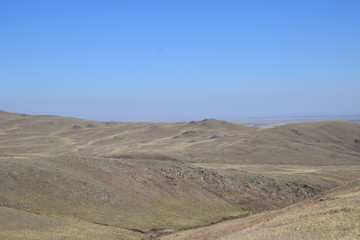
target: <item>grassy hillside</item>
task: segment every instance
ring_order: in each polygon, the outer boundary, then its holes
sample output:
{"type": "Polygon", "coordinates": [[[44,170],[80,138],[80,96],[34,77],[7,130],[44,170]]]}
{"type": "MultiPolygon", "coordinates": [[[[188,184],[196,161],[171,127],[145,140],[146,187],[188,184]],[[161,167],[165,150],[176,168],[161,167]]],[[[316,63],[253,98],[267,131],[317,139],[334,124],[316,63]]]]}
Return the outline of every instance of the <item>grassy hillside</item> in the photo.
{"type": "Polygon", "coordinates": [[[285,173],[270,177],[263,174],[241,171],[230,174],[209,169],[192,166],[177,160],[170,159],[133,159],[105,158],[74,155],[64,155],[55,157],[0,157],[0,205],[46,216],[54,216],[59,217],[68,216],[90,222],[145,232],[155,229],[180,229],[213,223],[225,218],[240,216],[252,211],[278,208],[315,195],[339,185],[336,181],[325,180],[318,177],[295,177],[287,178],[285,173]]]}
{"type": "MultiPolygon", "coordinates": [[[[164,123],[138,122],[134,123],[118,122],[101,122],[54,116],[38,116],[0,112],[0,207],[6,208],[7,214],[15,219],[20,214],[39,219],[39,230],[19,226],[20,232],[6,230],[7,239],[21,239],[22,234],[27,232],[36,240],[54,231],[60,233],[52,238],[59,239],[62,235],[67,236],[78,226],[82,229],[96,225],[94,232],[109,234],[108,240],[128,236],[151,238],[162,232],[172,232],[182,229],[212,224],[227,218],[242,217],[251,212],[255,213],[271,209],[277,209],[314,196],[360,176],[359,124],[339,121],[327,121],[311,123],[285,125],[266,129],[251,127],[214,119],[188,122],[164,123]],[[55,222],[56,228],[40,229],[44,221],[55,222]]],[[[89,235],[79,233],[79,239],[89,235]]],[[[9,227],[3,222],[0,227],[9,227]]]]}
{"type": "Polygon", "coordinates": [[[313,198],[283,209],[264,213],[256,215],[243,219],[239,219],[216,224],[209,227],[180,232],[161,238],[174,240],[180,239],[187,240],[209,240],[216,239],[231,240],[240,239],[245,240],[276,239],[292,239],[296,240],[311,239],[360,239],[360,206],[359,202],[360,196],[360,181],[358,180],[330,192],[324,195],[313,198]]]}
{"type": "Polygon", "coordinates": [[[221,189],[226,188],[226,179],[215,172],[210,170],[200,170],[175,161],[106,159],[76,156],[62,156],[54,158],[42,157],[33,158],[0,158],[0,205],[48,216],[70,216],[92,222],[129,229],[148,231],[154,228],[182,228],[210,223],[229,216],[236,216],[246,213],[244,207],[234,203],[230,203],[214,192],[216,188],[221,189]]]}
{"type": "Polygon", "coordinates": [[[0,239],[13,240],[19,240],[23,239],[32,240],[41,240],[45,239],[58,240],[68,239],[79,240],[95,239],[94,240],[108,239],[131,240],[139,240],[143,238],[142,234],[131,231],[121,229],[112,227],[104,226],[74,219],[68,218],[60,218],[47,216],[43,216],[5,207],[0,207],[0,239]]]}

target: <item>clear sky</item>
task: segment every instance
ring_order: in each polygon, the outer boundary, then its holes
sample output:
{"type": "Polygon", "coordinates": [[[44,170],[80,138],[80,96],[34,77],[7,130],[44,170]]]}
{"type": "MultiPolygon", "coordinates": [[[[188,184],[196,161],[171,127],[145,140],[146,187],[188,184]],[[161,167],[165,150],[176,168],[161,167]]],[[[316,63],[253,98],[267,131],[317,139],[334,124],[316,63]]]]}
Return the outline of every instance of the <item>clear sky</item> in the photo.
{"type": "Polygon", "coordinates": [[[168,121],[193,120],[207,118],[234,119],[258,117],[282,117],[360,114],[360,0],[289,0],[285,1],[271,0],[106,0],[37,1],[0,0],[0,109],[12,112],[35,114],[51,114],[99,120],[130,121],[148,120],[153,121],[168,121]]]}

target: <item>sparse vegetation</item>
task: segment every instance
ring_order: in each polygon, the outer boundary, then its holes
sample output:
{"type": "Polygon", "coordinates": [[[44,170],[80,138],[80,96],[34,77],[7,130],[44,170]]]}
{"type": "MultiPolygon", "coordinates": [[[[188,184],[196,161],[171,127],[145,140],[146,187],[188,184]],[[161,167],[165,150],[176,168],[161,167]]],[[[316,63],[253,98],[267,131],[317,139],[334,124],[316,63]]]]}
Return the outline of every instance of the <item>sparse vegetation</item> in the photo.
{"type": "Polygon", "coordinates": [[[167,233],[182,229],[206,225],[232,217],[245,216],[249,211],[256,214],[265,210],[282,208],[300,200],[307,199],[360,176],[359,148],[353,145],[359,134],[359,124],[335,121],[286,125],[267,129],[263,129],[211,119],[199,121],[174,123],[107,123],[52,116],[33,116],[0,112],[0,207],[13,210],[7,214],[23,214],[25,219],[37,216],[33,228],[1,231],[0,236],[6,239],[23,239],[25,233],[31,239],[60,239],[75,234],[78,239],[88,238],[92,234],[95,240],[107,235],[107,239],[136,239],[164,234],[161,229],[166,229],[167,233]],[[55,225],[41,230],[42,220],[55,225]],[[87,227],[93,230],[82,233],[87,227]],[[83,229],[77,234],[74,229],[83,229]]]}
{"type": "Polygon", "coordinates": [[[177,240],[186,239],[190,240],[220,239],[229,240],[242,239],[246,240],[275,239],[291,239],[295,240],[312,239],[360,239],[360,206],[359,202],[360,194],[360,181],[358,180],[330,192],[325,195],[299,203],[283,209],[254,215],[247,218],[228,221],[209,227],[180,232],[160,238],[166,240],[177,240]]]}

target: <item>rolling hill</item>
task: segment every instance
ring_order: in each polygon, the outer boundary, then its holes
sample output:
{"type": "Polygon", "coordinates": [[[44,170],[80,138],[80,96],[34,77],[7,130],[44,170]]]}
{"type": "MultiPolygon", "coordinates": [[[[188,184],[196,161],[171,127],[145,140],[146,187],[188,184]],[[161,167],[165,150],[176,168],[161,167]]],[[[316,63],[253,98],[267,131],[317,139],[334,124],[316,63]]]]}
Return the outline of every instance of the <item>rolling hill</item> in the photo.
{"type": "Polygon", "coordinates": [[[92,229],[95,238],[102,235],[108,239],[149,239],[162,234],[211,224],[231,218],[240,218],[252,213],[281,208],[302,200],[311,198],[342,184],[360,177],[360,124],[341,121],[325,121],[290,124],[268,128],[258,128],[214,119],[186,122],[102,122],[56,116],[19,114],[0,111],[0,213],[18,223],[13,226],[1,220],[0,231],[6,239],[22,239],[27,232],[33,239],[40,239],[44,236],[49,239],[61,239],[74,233],[81,240],[89,236],[85,229],[92,229]],[[33,225],[28,225],[19,218],[32,219],[33,225]],[[81,230],[77,235],[74,231],[78,226],[81,230]]]}
{"type": "Polygon", "coordinates": [[[99,122],[52,116],[35,116],[0,112],[1,154],[5,156],[10,155],[49,155],[67,152],[94,155],[103,157],[120,155],[150,157],[160,155],[188,162],[260,164],[288,164],[320,166],[325,165],[360,165],[360,123],[340,121],[326,121],[299,123],[283,125],[270,128],[258,128],[212,119],[207,119],[200,121],[168,123],[138,122],[99,122]]]}

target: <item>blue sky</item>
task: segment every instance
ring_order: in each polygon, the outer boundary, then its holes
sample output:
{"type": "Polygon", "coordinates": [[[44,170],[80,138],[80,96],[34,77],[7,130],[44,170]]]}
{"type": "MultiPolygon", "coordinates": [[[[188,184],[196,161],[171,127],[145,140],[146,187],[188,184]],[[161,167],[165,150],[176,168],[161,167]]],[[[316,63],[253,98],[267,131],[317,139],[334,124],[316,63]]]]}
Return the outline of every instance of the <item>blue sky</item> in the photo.
{"type": "Polygon", "coordinates": [[[231,0],[166,0],[41,1],[0,0],[0,110],[33,114],[51,114],[99,120],[130,121],[176,121],[208,118],[235,119],[259,117],[292,117],[360,114],[360,1],[340,0],[336,1],[306,0],[283,1],[231,0]]]}

